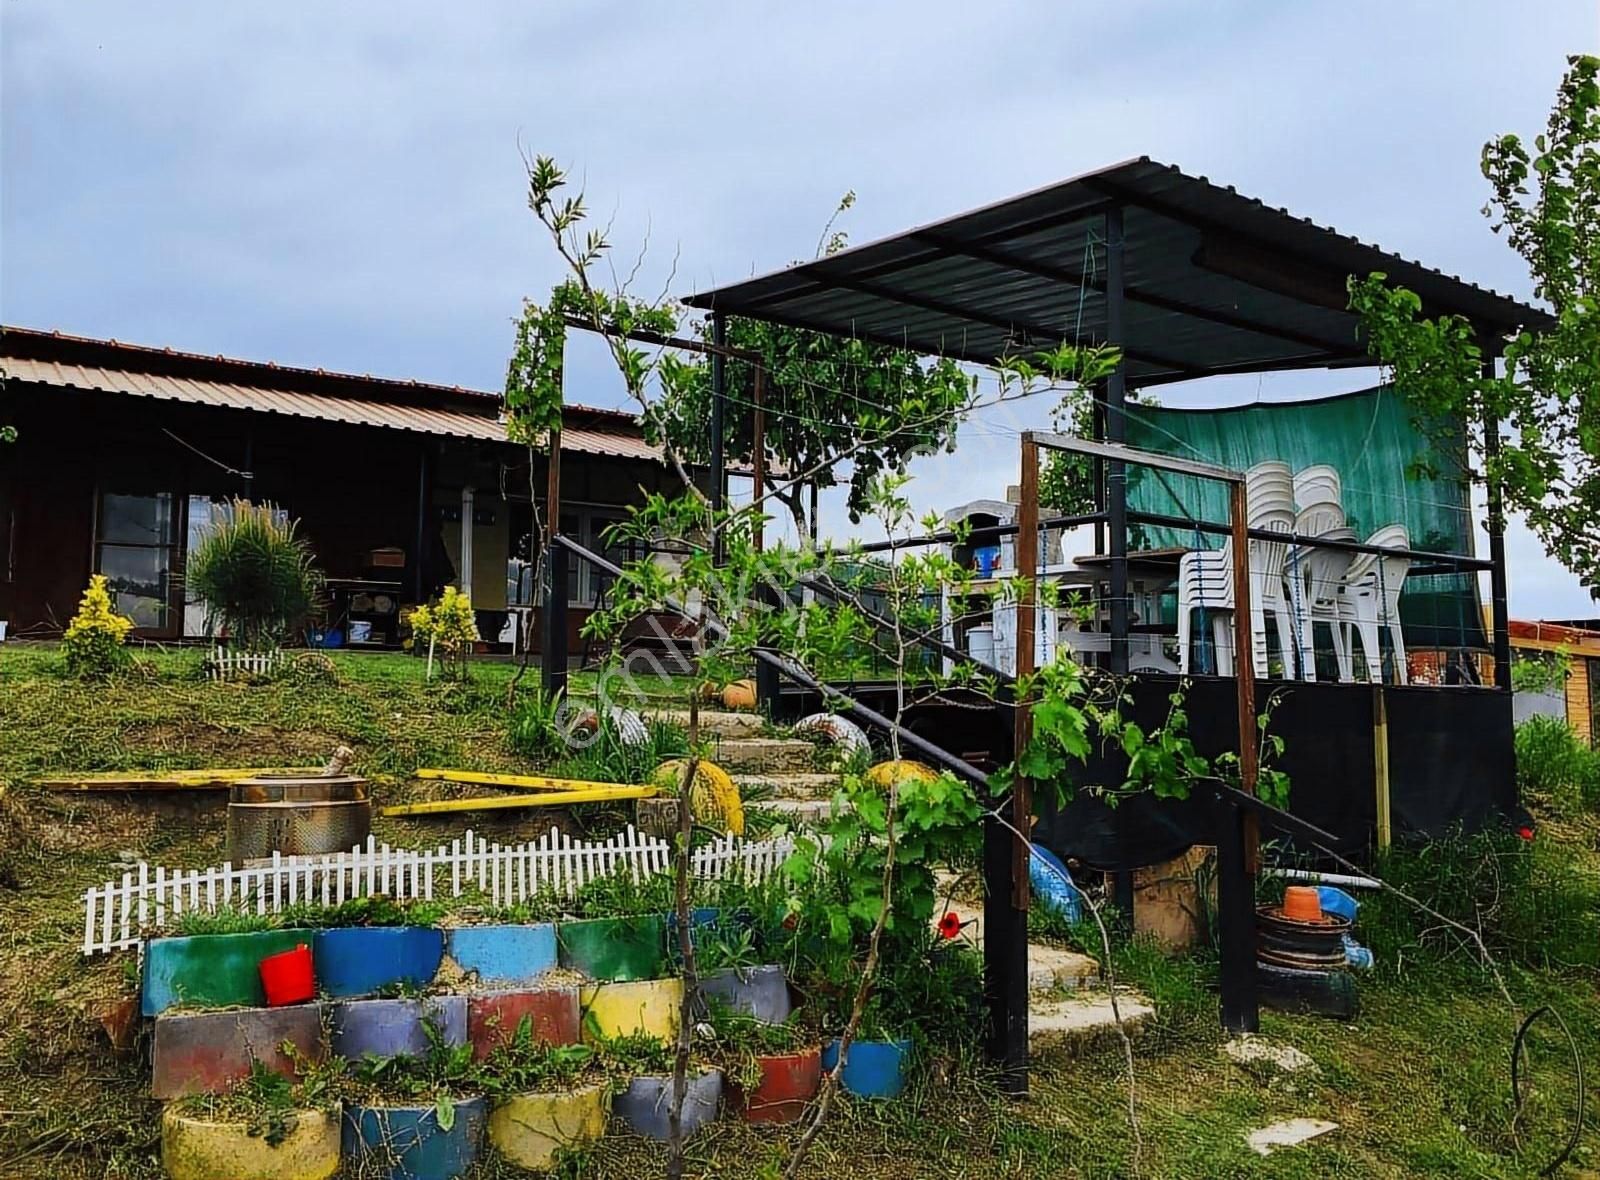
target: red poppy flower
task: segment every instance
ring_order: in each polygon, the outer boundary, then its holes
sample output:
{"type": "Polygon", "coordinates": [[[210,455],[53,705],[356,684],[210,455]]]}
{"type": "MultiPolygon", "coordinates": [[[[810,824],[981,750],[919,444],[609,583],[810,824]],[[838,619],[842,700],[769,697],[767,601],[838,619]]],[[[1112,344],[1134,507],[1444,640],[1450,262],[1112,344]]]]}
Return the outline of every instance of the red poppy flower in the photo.
{"type": "Polygon", "coordinates": [[[1527,825],[1523,825],[1517,831],[1518,836],[1525,841],[1529,841],[1533,840],[1535,834],[1533,828],[1527,825]]]}
{"type": "Polygon", "coordinates": [[[953,911],[948,911],[940,917],[937,927],[938,934],[945,939],[953,939],[959,935],[962,925],[959,915],[953,911]]]}

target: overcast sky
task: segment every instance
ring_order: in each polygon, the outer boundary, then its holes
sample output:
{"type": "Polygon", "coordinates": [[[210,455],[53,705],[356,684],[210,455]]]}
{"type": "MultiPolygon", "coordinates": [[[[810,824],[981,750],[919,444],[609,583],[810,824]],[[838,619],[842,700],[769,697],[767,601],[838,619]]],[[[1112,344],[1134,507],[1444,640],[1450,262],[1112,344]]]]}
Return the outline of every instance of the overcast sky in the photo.
{"type": "MultiPolygon", "coordinates": [[[[1007,2],[609,3],[127,3],[123,0],[0,0],[0,317],[9,323],[284,363],[499,388],[520,297],[543,295],[561,274],[527,211],[518,142],[571,164],[621,247],[652,241],[646,276],[662,282],[675,254],[680,294],[809,256],[840,193],[860,195],[845,225],[857,243],[1131,156],[1149,154],[1452,273],[1526,297],[1527,273],[1481,217],[1480,145],[1494,133],[1541,130],[1567,54],[1600,50],[1595,0],[1292,3],[1007,2]]],[[[1014,436],[981,424],[965,433],[960,456],[919,463],[916,497],[929,508],[1002,492],[1017,468],[1014,436]]],[[[1595,615],[1590,598],[1519,529],[1512,534],[1512,612],[1524,617],[1595,615]]],[[[1163,390],[1169,405],[1287,397],[1370,384],[1359,370],[1163,390]]],[[[614,406],[621,392],[594,351],[574,350],[568,398],[614,406]]]]}

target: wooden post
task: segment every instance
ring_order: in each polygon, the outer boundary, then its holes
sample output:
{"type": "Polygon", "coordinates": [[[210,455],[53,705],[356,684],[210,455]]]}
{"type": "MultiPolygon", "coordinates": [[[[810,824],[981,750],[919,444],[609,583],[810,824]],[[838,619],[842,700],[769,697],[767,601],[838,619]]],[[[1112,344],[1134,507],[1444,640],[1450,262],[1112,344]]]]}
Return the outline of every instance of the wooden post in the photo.
{"type": "MultiPolygon", "coordinates": [[[[1492,641],[1495,664],[1495,688],[1511,692],[1511,655],[1510,651],[1507,570],[1504,539],[1505,517],[1501,483],[1492,470],[1486,470],[1487,530],[1489,539],[1492,641]]],[[[1484,417],[1484,456],[1486,469],[1491,467],[1500,454],[1500,422],[1491,412],[1484,417]]],[[[1495,354],[1486,346],[1482,363],[1483,377],[1491,379],[1495,376],[1495,354]]]]}
{"type": "MultiPolygon", "coordinates": [[[[1216,805],[1218,864],[1218,894],[1222,1024],[1229,1033],[1254,1033],[1259,1027],[1255,961],[1255,877],[1259,855],[1259,826],[1255,817],[1222,798],[1216,805]]],[[[1255,795],[1258,775],[1258,746],[1252,642],[1251,593],[1247,520],[1247,496],[1242,480],[1229,484],[1234,590],[1235,675],[1237,694],[1240,783],[1242,791],[1255,795]]]]}
{"type": "Polygon", "coordinates": [[[1391,847],[1392,836],[1389,747],[1386,706],[1384,689],[1381,683],[1374,686],[1373,701],[1373,713],[1376,840],[1379,851],[1386,851],[1391,847]]]}
{"type": "MultiPolygon", "coordinates": [[[[1108,597],[1110,634],[1109,667],[1113,674],[1127,673],[1129,661],[1129,599],[1127,569],[1127,478],[1125,462],[1113,459],[1106,464],[1108,529],[1109,575],[1108,597]]],[[[1120,348],[1123,342],[1124,264],[1123,210],[1115,205],[1105,213],[1107,263],[1105,297],[1105,344],[1120,348]]],[[[1105,390],[1105,439],[1111,443],[1122,444],[1126,438],[1125,360],[1120,358],[1107,378],[1105,390]]]]}
{"type": "Polygon", "coordinates": [[[1243,482],[1230,483],[1230,519],[1232,543],[1234,594],[1234,655],[1237,698],[1241,789],[1250,794],[1255,794],[1258,771],[1258,739],[1256,717],[1253,657],[1253,631],[1246,492],[1243,482]]]}

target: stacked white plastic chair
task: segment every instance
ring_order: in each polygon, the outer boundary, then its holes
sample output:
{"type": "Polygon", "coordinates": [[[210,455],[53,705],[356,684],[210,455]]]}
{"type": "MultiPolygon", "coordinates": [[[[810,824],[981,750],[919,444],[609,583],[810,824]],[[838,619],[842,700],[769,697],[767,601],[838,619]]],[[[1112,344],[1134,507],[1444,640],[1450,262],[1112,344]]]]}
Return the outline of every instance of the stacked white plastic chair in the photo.
{"type": "MultiPolygon", "coordinates": [[[[1233,675],[1233,633],[1235,601],[1232,544],[1231,539],[1219,550],[1198,550],[1184,555],[1179,564],[1179,666],[1186,674],[1191,668],[1194,611],[1210,611],[1218,674],[1233,675]]],[[[1268,674],[1266,615],[1272,614],[1286,670],[1293,659],[1293,617],[1284,592],[1283,572],[1288,550],[1288,543],[1251,539],[1248,549],[1253,672],[1260,679],[1268,674]]],[[[1271,462],[1255,465],[1246,472],[1247,523],[1251,529],[1288,533],[1295,521],[1293,478],[1287,463],[1271,462]]]]}
{"type": "MultiPolygon", "coordinates": [[[[1395,682],[1402,684],[1408,683],[1407,663],[1399,612],[1399,597],[1411,563],[1407,557],[1363,553],[1353,560],[1346,575],[1339,606],[1339,619],[1346,651],[1353,651],[1353,638],[1360,640],[1369,677],[1374,683],[1383,681],[1382,630],[1388,630],[1395,669],[1395,682]]],[[[1385,548],[1410,548],[1409,534],[1403,525],[1391,524],[1377,530],[1365,541],[1368,545],[1385,548]]]]}

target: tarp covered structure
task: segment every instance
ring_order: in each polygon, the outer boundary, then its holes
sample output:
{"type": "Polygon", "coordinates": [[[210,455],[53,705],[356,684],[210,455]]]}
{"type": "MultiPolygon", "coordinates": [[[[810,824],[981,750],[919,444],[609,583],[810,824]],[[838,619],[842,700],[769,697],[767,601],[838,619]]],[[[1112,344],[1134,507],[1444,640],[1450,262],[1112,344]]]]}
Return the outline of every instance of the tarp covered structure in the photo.
{"type": "MultiPolygon", "coordinates": [[[[1404,398],[1390,385],[1308,401],[1261,403],[1235,408],[1180,409],[1128,404],[1127,442],[1135,448],[1205,460],[1241,471],[1263,461],[1282,460],[1294,470],[1325,463],[1340,473],[1345,513],[1359,540],[1390,523],[1405,524],[1412,548],[1438,553],[1473,554],[1472,504],[1457,460],[1440,453],[1437,434],[1419,429],[1404,398]],[[1439,474],[1435,479],[1416,473],[1417,460],[1431,458],[1439,474]]],[[[1401,620],[1411,648],[1477,648],[1486,646],[1475,575],[1465,574],[1409,577],[1401,601],[1401,620]]],[[[1134,466],[1128,472],[1128,510],[1223,524],[1228,520],[1227,490],[1216,482],[1134,466]]],[[[1220,538],[1185,530],[1139,525],[1146,546],[1196,548],[1220,545],[1220,538]]]]}

